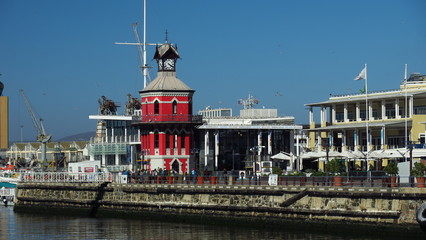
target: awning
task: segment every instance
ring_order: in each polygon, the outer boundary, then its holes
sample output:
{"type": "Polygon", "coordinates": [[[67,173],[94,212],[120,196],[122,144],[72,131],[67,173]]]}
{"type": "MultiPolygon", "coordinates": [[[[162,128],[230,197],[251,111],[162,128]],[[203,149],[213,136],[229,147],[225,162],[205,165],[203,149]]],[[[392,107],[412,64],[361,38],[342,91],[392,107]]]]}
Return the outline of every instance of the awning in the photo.
{"type": "Polygon", "coordinates": [[[304,153],[303,153],[299,156],[302,158],[320,158],[326,156],[321,152],[306,152],[304,153]]]}
{"type": "Polygon", "coordinates": [[[271,156],[271,159],[280,160],[293,160],[293,155],[291,152],[290,154],[283,152],[281,152],[275,155],[271,156]]]}
{"type": "MultiPolygon", "coordinates": [[[[365,154],[359,151],[347,151],[341,152],[333,151],[329,151],[328,153],[328,157],[331,158],[340,158],[357,159],[361,159],[365,158],[365,154]]],[[[320,151],[322,152],[307,152],[302,154],[301,157],[302,158],[325,158],[327,157],[327,153],[324,151],[320,151]]]]}
{"type": "MultiPolygon", "coordinates": [[[[304,158],[325,158],[327,157],[327,153],[326,151],[322,151],[320,152],[308,152],[304,153],[299,157],[304,158]]],[[[333,151],[329,151],[328,153],[328,157],[331,158],[341,157],[343,158],[348,157],[348,156],[347,152],[341,152],[333,151]]]]}
{"type": "Polygon", "coordinates": [[[396,151],[382,150],[377,150],[370,152],[368,155],[369,158],[379,159],[388,158],[398,158],[402,157],[402,154],[396,151]]]}

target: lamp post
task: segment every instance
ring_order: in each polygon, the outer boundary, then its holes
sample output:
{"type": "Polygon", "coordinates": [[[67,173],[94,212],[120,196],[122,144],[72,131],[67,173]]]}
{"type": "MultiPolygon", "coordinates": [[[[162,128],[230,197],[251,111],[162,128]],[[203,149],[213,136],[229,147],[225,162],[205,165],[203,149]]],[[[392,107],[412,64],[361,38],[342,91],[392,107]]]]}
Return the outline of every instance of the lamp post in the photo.
{"type": "Polygon", "coordinates": [[[251,148],[250,149],[253,153],[254,170],[254,173],[257,174],[258,172],[256,170],[256,166],[258,166],[259,172],[259,176],[261,172],[261,165],[260,152],[262,148],[265,148],[265,146],[258,145],[251,148]],[[255,158],[255,153],[257,152],[258,154],[257,158],[255,158]]]}
{"type": "Polygon", "coordinates": [[[147,170],[148,170],[148,168],[144,166],[149,164],[147,163],[149,162],[145,162],[145,155],[150,155],[150,150],[148,149],[142,149],[141,152],[141,167],[142,171],[147,170]]]}

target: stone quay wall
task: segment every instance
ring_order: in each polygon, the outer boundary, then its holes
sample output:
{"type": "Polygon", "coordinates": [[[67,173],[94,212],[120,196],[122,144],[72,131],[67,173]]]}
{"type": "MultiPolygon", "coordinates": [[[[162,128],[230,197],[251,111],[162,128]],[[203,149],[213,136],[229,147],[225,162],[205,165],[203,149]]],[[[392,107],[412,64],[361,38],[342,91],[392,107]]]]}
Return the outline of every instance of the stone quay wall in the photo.
{"type": "Polygon", "coordinates": [[[158,184],[126,184],[104,183],[18,183],[15,201],[15,211],[23,209],[66,210],[73,212],[81,212],[94,216],[99,216],[106,212],[119,213],[133,215],[142,214],[166,214],[170,215],[230,218],[264,220],[277,222],[288,220],[355,223],[374,224],[419,228],[415,216],[417,208],[426,200],[426,189],[419,188],[339,187],[292,187],[276,186],[212,185],[158,184]]]}

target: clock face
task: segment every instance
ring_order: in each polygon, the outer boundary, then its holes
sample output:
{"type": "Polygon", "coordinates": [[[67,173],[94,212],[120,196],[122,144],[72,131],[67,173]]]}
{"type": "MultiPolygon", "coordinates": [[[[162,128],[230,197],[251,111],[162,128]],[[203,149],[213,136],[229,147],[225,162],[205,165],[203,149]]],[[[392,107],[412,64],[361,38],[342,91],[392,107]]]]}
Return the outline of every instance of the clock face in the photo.
{"type": "Polygon", "coordinates": [[[164,70],[174,70],[174,60],[172,59],[166,59],[164,62],[164,70]]]}

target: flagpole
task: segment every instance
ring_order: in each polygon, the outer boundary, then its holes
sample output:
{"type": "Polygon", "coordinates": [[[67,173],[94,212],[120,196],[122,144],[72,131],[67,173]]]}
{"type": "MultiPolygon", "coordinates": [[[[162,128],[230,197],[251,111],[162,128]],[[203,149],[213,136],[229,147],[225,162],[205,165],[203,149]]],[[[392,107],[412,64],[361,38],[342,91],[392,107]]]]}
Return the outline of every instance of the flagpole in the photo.
{"type": "MultiPolygon", "coordinates": [[[[407,101],[407,64],[405,64],[404,78],[405,102],[405,143],[406,147],[408,143],[407,130],[408,130],[407,121],[408,116],[407,115],[407,110],[408,106],[407,101]]],[[[407,156],[405,153],[405,160],[407,163],[407,156]]]]}
{"type": "Polygon", "coordinates": [[[368,99],[368,89],[367,64],[365,64],[365,84],[366,102],[366,136],[367,146],[366,155],[367,171],[369,171],[369,156],[370,145],[369,126],[369,119],[370,119],[368,99]]]}

